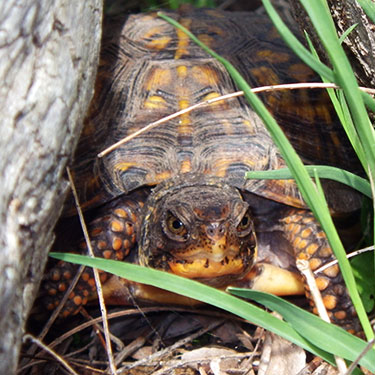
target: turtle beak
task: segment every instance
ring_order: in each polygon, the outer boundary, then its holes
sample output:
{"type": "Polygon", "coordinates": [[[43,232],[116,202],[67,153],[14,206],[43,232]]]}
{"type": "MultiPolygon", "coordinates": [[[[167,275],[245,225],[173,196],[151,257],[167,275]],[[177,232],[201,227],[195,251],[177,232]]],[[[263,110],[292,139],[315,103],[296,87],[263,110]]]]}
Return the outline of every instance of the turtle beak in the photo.
{"type": "Polygon", "coordinates": [[[209,257],[212,261],[221,262],[225,257],[229,255],[227,247],[228,243],[227,238],[227,224],[220,222],[213,222],[207,225],[205,229],[207,237],[212,241],[209,257]]]}
{"type": "Polygon", "coordinates": [[[217,262],[221,262],[226,256],[230,255],[234,255],[235,254],[230,254],[227,248],[227,240],[226,236],[222,236],[221,238],[213,243],[210,250],[210,254],[209,258],[214,261],[217,262]]]}

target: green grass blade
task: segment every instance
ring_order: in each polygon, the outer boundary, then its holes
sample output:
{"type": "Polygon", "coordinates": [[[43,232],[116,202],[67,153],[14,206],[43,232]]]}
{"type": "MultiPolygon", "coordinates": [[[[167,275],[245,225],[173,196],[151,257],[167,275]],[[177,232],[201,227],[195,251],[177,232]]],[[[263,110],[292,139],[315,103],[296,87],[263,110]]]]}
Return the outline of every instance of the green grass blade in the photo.
{"type": "MultiPolygon", "coordinates": [[[[328,81],[331,82],[336,82],[334,74],[332,70],[322,63],[302,45],[299,41],[290,31],[276,11],[269,0],[262,0],[264,7],[272,21],[287,45],[292,49],[303,62],[309,66],[328,81]]],[[[361,94],[365,102],[367,107],[373,111],[375,111],[375,100],[369,94],[362,92],[361,94]]],[[[312,2],[310,3],[314,3],[317,1],[306,0],[312,2]]]]}
{"type": "MultiPolygon", "coordinates": [[[[367,168],[367,163],[364,151],[351,117],[348,107],[343,94],[342,90],[327,89],[327,92],[330,97],[335,110],[352,146],[354,149],[365,171],[367,168]]],[[[306,38],[310,49],[313,55],[318,59],[320,59],[307,33],[304,34],[306,38]]],[[[322,82],[329,82],[325,77],[321,76],[322,82]]]]}
{"type": "MultiPolygon", "coordinates": [[[[276,296],[257,291],[237,288],[228,288],[229,292],[237,296],[253,300],[272,310],[276,311],[282,315],[284,319],[288,322],[302,335],[306,335],[312,343],[326,351],[331,351],[335,346],[335,354],[343,358],[354,361],[367,345],[367,343],[357,337],[350,334],[340,327],[328,323],[316,316],[276,296]]],[[[375,349],[371,349],[362,359],[359,363],[369,370],[375,372],[375,349]]]]}
{"type": "Polygon", "coordinates": [[[167,16],[159,12],[159,16],[184,32],[197,44],[208,53],[224,65],[234,81],[241,90],[244,91],[244,95],[252,107],[262,120],[271,135],[273,140],[279,149],[288,167],[291,171],[295,179],[301,193],[304,199],[326,232],[328,240],[339,262],[344,279],[364,330],[367,337],[372,338],[373,332],[358,292],[356,288],[355,280],[343,246],[334,225],[328,209],[315,186],[311,180],[301,160],[289,142],[285,135],[259,98],[252,92],[250,87],[231,63],[213,51],[205,45],[189,31],[174,20],[167,16]]]}
{"type": "Polygon", "coordinates": [[[349,108],[344,95],[341,90],[337,92],[338,94],[338,98],[340,107],[342,111],[343,116],[340,120],[353,147],[365,171],[367,168],[367,162],[365,153],[362,145],[359,138],[351,116],[349,108]]]}
{"type": "Polygon", "coordinates": [[[334,75],[332,70],[324,64],[311,53],[305,47],[294,35],[289,29],[269,1],[263,1],[264,7],[272,21],[274,25],[277,29],[285,42],[302,61],[309,66],[321,76],[326,78],[330,82],[334,82],[334,75]]]}
{"type": "Polygon", "coordinates": [[[164,272],[128,263],[100,258],[93,258],[86,256],[74,254],[54,253],[50,253],[51,257],[73,263],[94,267],[111,273],[128,280],[153,286],[189,297],[220,308],[237,315],[253,323],[273,332],[298,345],[314,354],[319,356],[334,364],[332,355],[320,349],[312,344],[298,333],[288,324],[278,319],[261,309],[229,294],[201,283],[164,272]]]}
{"type": "Polygon", "coordinates": [[[358,23],[352,25],[340,36],[339,41],[341,45],[343,42],[347,37],[358,25],[358,23]]]}
{"type": "Polygon", "coordinates": [[[334,24],[325,1],[321,0],[312,1],[308,0],[301,0],[302,4],[308,13],[311,20],[329,57],[334,69],[335,81],[343,90],[361,142],[366,155],[368,166],[371,171],[371,175],[375,177],[375,133],[372,127],[355,78],[354,74],[347,57],[339,41],[334,24]]]}
{"type": "Polygon", "coordinates": [[[357,0],[357,1],[363,9],[368,17],[369,17],[374,24],[375,24],[375,4],[373,1],[369,0],[357,0]]]}
{"type": "MultiPolygon", "coordinates": [[[[317,0],[312,2],[308,0],[300,0],[308,14],[322,43],[325,48],[333,67],[335,77],[335,81],[343,90],[360,141],[365,154],[367,165],[366,169],[372,189],[374,189],[375,181],[375,132],[371,124],[354,74],[347,57],[339,41],[327,4],[324,0],[317,0]]],[[[352,271],[349,275],[349,267],[338,258],[339,262],[342,267],[344,279],[346,281],[352,278],[352,271]]],[[[373,338],[374,334],[369,325],[365,324],[364,328],[367,338],[373,338]]],[[[357,305],[357,302],[355,302],[362,323],[362,316],[365,312],[362,303],[357,305]]],[[[347,283],[353,302],[357,300],[357,295],[352,295],[353,290],[347,283]]]]}
{"type": "MultiPolygon", "coordinates": [[[[310,176],[310,177],[314,177],[314,171],[317,172],[319,177],[322,178],[334,180],[351,187],[355,189],[368,197],[372,199],[371,187],[368,181],[365,179],[352,173],[335,167],[318,165],[309,165],[305,167],[310,176]]],[[[287,167],[282,169],[265,171],[250,171],[245,174],[246,178],[253,179],[292,179],[293,176],[287,167]]]]}

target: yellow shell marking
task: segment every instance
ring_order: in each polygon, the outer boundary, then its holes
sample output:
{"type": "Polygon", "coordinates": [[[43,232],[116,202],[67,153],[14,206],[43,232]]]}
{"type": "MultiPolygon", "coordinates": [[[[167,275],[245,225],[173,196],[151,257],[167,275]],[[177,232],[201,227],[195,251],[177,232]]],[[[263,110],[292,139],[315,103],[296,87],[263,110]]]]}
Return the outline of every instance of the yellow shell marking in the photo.
{"type": "Polygon", "coordinates": [[[199,40],[209,47],[212,47],[212,43],[214,40],[212,37],[207,34],[200,34],[197,36],[199,40]]]}
{"type": "Polygon", "coordinates": [[[159,173],[155,175],[155,182],[159,182],[169,179],[171,176],[171,172],[169,171],[165,171],[160,173],[159,173]]]}
{"type": "Polygon", "coordinates": [[[202,66],[193,66],[191,69],[191,74],[193,78],[203,86],[217,86],[219,82],[219,78],[216,71],[210,67],[200,65],[202,66]]]}
{"type": "MultiPolygon", "coordinates": [[[[210,103],[210,108],[214,107],[215,109],[216,110],[218,106],[222,107],[223,110],[228,108],[227,101],[223,100],[220,100],[213,103],[210,103]]],[[[207,101],[222,96],[218,93],[216,92],[212,92],[208,94],[203,98],[203,101],[207,101]]],[[[230,130],[232,130],[232,127],[230,127],[230,130]]]]}
{"type": "MultiPolygon", "coordinates": [[[[229,159],[225,160],[223,159],[219,159],[215,160],[211,169],[210,172],[214,173],[215,176],[220,177],[225,177],[229,166],[230,166],[230,164],[238,162],[238,159],[232,158],[234,159],[229,159]]],[[[241,158],[241,163],[248,166],[250,170],[254,169],[255,164],[253,160],[244,158],[241,158]]]]}
{"type": "MultiPolygon", "coordinates": [[[[233,127],[230,121],[226,120],[222,120],[221,125],[221,126],[225,128],[225,132],[229,135],[232,135],[233,133],[233,127]]],[[[218,102],[218,103],[222,103],[220,102],[222,101],[218,102]]]]}
{"type": "MultiPolygon", "coordinates": [[[[204,98],[204,100],[210,100],[216,98],[220,96],[220,94],[216,92],[214,92],[207,94],[204,98]]],[[[221,101],[217,102],[215,103],[220,103],[221,101]]]]}
{"type": "Polygon", "coordinates": [[[180,110],[185,109],[189,107],[189,101],[185,99],[181,99],[180,101],[179,99],[178,106],[180,110]]]}
{"type": "Polygon", "coordinates": [[[285,53],[278,52],[267,49],[265,50],[261,50],[256,53],[256,56],[260,59],[266,61],[273,62],[277,61],[279,63],[283,62],[287,62],[289,59],[289,55],[285,53]]]}
{"type": "Polygon", "coordinates": [[[184,160],[183,160],[180,167],[180,172],[183,173],[187,173],[191,171],[192,170],[191,161],[188,159],[184,160]]]}
{"type": "Polygon", "coordinates": [[[177,76],[181,79],[185,79],[187,76],[187,67],[185,65],[181,65],[176,68],[177,74],[177,76]]]}
{"type": "MultiPolygon", "coordinates": [[[[192,130],[191,129],[191,122],[190,118],[189,113],[184,113],[186,114],[181,115],[179,119],[178,133],[181,135],[187,134],[191,134],[192,130]]],[[[188,108],[190,104],[188,100],[184,99],[182,99],[178,101],[178,106],[180,110],[188,108]]]]}
{"type": "Polygon", "coordinates": [[[217,18],[224,18],[225,16],[220,12],[214,9],[207,9],[206,11],[205,9],[205,14],[206,14],[212,17],[217,18]]]}
{"type": "Polygon", "coordinates": [[[157,39],[155,39],[146,44],[147,47],[151,49],[162,50],[167,46],[171,39],[170,37],[164,36],[164,37],[157,39]]]}
{"type": "Polygon", "coordinates": [[[260,263],[252,269],[260,270],[260,272],[254,275],[251,271],[245,278],[251,280],[251,289],[270,293],[281,296],[294,295],[300,295],[304,294],[304,285],[300,276],[292,272],[267,263],[260,263]]]}
{"type": "Polygon", "coordinates": [[[162,50],[167,46],[171,39],[171,37],[165,36],[164,36],[160,38],[153,39],[153,36],[157,34],[163,34],[163,30],[159,27],[153,27],[155,28],[151,28],[148,32],[144,34],[143,38],[146,39],[152,39],[152,40],[146,43],[146,47],[151,49],[162,50]]]}
{"type": "Polygon", "coordinates": [[[166,107],[166,102],[162,97],[155,95],[153,95],[148,98],[144,104],[144,107],[148,109],[161,109],[166,107]]]}
{"type": "MultiPolygon", "coordinates": [[[[178,42],[175,55],[175,59],[179,59],[184,55],[188,54],[188,47],[190,40],[188,36],[182,31],[178,28],[176,32],[177,34],[178,42]]],[[[191,24],[191,19],[186,18],[181,20],[180,21],[181,24],[188,29],[190,29],[189,28],[191,24]]]]}
{"type": "Polygon", "coordinates": [[[146,91],[150,91],[153,89],[157,89],[161,87],[159,86],[167,86],[171,84],[172,80],[172,73],[170,69],[155,68],[152,72],[147,78],[146,82],[145,83],[145,87],[146,91]]]}
{"type": "Polygon", "coordinates": [[[136,164],[132,162],[120,162],[122,163],[118,163],[113,167],[117,170],[125,171],[132,167],[134,167],[136,164]]]}
{"type": "Polygon", "coordinates": [[[246,120],[245,121],[244,119],[243,124],[246,128],[248,128],[249,133],[252,134],[253,134],[254,130],[254,126],[253,125],[250,121],[246,120]]]}
{"type": "Polygon", "coordinates": [[[261,85],[275,85],[280,83],[279,77],[277,75],[273,70],[267,67],[263,66],[251,69],[251,74],[259,81],[261,85]]]}

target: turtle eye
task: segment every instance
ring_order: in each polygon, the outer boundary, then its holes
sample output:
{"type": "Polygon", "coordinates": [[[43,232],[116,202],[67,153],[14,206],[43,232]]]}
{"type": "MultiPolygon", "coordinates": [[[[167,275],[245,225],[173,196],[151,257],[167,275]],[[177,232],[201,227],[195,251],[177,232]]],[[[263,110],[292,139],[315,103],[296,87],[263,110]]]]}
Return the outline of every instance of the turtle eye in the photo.
{"type": "Polygon", "coordinates": [[[187,231],[187,230],[183,222],[178,218],[171,213],[169,213],[166,222],[168,231],[174,235],[180,236],[182,237],[186,237],[187,231]]]}
{"type": "Polygon", "coordinates": [[[242,218],[240,222],[237,227],[237,231],[242,235],[246,235],[250,232],[252,224],[252,222],[249,211],[248,213],[247,211],[244,216],[242,218]]]}

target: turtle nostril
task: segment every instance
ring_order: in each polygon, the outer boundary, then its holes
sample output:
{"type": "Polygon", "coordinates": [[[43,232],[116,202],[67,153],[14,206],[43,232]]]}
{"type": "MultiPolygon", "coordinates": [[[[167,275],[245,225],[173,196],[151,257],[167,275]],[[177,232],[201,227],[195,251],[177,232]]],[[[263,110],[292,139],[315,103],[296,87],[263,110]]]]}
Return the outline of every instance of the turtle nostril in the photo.
{"type": "Polygon", "coordinates": [[[207,235],[212,238],[217,238],[223,236],[225,232],[225,228],[224,224],[215,222],[217,223],[212,223],[207,226],[206,231],[207,235]]]}

